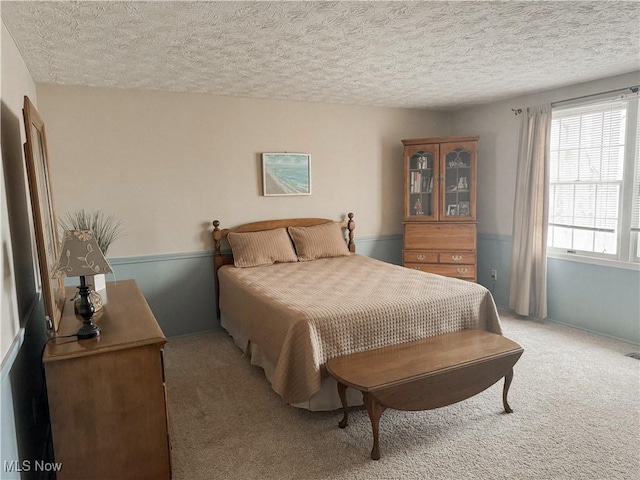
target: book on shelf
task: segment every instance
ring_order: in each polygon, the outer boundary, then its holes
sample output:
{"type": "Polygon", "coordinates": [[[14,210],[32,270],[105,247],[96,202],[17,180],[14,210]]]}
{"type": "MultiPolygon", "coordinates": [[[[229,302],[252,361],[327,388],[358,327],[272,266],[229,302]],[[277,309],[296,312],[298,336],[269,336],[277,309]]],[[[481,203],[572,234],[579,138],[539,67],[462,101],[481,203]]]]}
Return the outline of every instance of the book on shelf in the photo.
{"type": "Polygon", "coordinates": [[[411,184],[410,189],[411,193],[420,193],[423,191],[422,188],[422,177],[421,172],[417,171],[413,171],[411,175],[411,180],[410,178],[411,184]]]}

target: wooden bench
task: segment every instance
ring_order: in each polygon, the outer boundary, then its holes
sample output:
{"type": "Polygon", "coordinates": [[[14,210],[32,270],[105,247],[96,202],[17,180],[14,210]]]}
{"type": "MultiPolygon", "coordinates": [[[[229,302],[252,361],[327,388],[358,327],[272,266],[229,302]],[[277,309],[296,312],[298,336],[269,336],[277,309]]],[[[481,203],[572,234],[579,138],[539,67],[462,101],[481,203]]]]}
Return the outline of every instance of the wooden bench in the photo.
{"type": "Polygon", "coordinates": [[[459,402],[483,391],[504,377],[503,406],[507,413],[513,412],[506,399],[513,375],[513,367],[523,353],[523,349],[516,343],[500,335],[478,330],[464,330],[410,342],[332,358],[327,361],[327,370],[338,382],[338,392],[342,401],[344,416],[338,426],[344,429],[348,423],[348,410],[346,400],[346,388],[351,387],[362,391],[364,403],[371,421],[373,433],[373,447],[370,457],[375,460],[380,459],[379,444],[379,422],[382,414],[386,408],[413,411],[433,409],[459,402]]]}

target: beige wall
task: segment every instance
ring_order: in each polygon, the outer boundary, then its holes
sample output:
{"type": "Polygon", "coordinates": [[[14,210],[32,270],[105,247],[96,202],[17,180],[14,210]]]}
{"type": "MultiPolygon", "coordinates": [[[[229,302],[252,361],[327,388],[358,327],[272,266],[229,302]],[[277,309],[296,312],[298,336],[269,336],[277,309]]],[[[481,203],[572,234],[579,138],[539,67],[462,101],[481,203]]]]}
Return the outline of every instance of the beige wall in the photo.
{"type": "Polygon", "coordinates": [[[26,169],[22,148],[25,138],[22,115],[23,96],[28,95],[35,104],[35,85],[27,68],[14,42],[4,25],[1,21],[1,28],[1,116],[2,134],[1,151],[3,167],[0,171],[0,277],[2,291],[0,297],[0,358],[4,358],[21,326],[21,316],[37,298],[31,236],[32,231],[28,203],[28,191],[26,185],[26,169]],[[21,240],[17,246],[12,245],[12,234],[21,240]],[[22,274],[17,281],[16,268],[22,274]],[[25,234],[28,238],[20,239],[25,234]],[[13,260],[16,253],[17,262],[13,260]]]}
{"type": "Polygon", "coordinates": [[[127,235],[116,242],[109,253],[112,257],[199,251],[211,248],[209,229],[213,219],[219,219],[225,228],[255,220],[305,216],[317,216],[338,219],[351,210],[357,218],[357,235],[396,234],[402,232],[402,138],[449,134],[449,115],[418,110],[349,106],[218,97],[207,95],[80,87],[64,87],[38,83],[39,110],[46,124],[56,209],[59,216],[79,208],[100,209],[122,218],[127,235]],[[312,196],[262,197],[261,152],[283,152],[310,153],[312,172],[312,196]]]}
{"type": "Polygon", "coordinates": [[[452,134],[459,135],[472,133],[480,135],[478,158],[478,197],[477,214],[479,233],[488,234],[511,235],[512,231],[520,124],[521,116],[515,116],[512,108],[526,110],[527,107],[560,101],[581,96],[599,93],[640,84],[640,74],[637,72],[523,96],[455,112],[452,118],[452,134]]]}

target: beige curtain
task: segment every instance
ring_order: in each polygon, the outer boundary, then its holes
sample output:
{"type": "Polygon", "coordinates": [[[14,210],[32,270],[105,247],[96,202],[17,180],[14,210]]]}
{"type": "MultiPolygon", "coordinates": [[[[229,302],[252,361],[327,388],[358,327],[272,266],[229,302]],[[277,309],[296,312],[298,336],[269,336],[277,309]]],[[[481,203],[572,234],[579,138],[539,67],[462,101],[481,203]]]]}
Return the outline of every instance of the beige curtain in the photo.
{"type": "Polygon", "coordinates": [[[513,241],[510,274],[510,290],[509,305],[517,314],[542,318],[547,316],[547,280],[546,257],[548,210],[548,159],[551,119],[551,105],[530,107],[523,113],[520,136],[513,229],[513,241]]]}

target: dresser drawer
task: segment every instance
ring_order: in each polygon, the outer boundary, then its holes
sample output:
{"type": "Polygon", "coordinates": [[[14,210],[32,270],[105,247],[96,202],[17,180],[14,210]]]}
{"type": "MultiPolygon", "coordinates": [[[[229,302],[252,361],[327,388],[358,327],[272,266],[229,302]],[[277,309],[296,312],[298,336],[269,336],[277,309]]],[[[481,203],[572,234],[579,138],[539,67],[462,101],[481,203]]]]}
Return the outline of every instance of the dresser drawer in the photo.
{"type": "Polygon", "coordinates": [[[475,279],[476,275],[476,267],[473,265],[459,265],[431,264],[409,263],[405,263],[405,267],[427,272],[433,273],[449,277],[454,277],[464,279],[475,279]]]}
{"type": "Polygon", "coordinates": [[[466,264],[475,265],[476,261],[476,257],[475,252],[440,252],[438,255],[438,263],[445,264],[466,264]]]}
{"type": "Polygon", "coordinates": [[[438,252],[419,250],[403,250],[403,263],[438,263],[438,252]]]}

